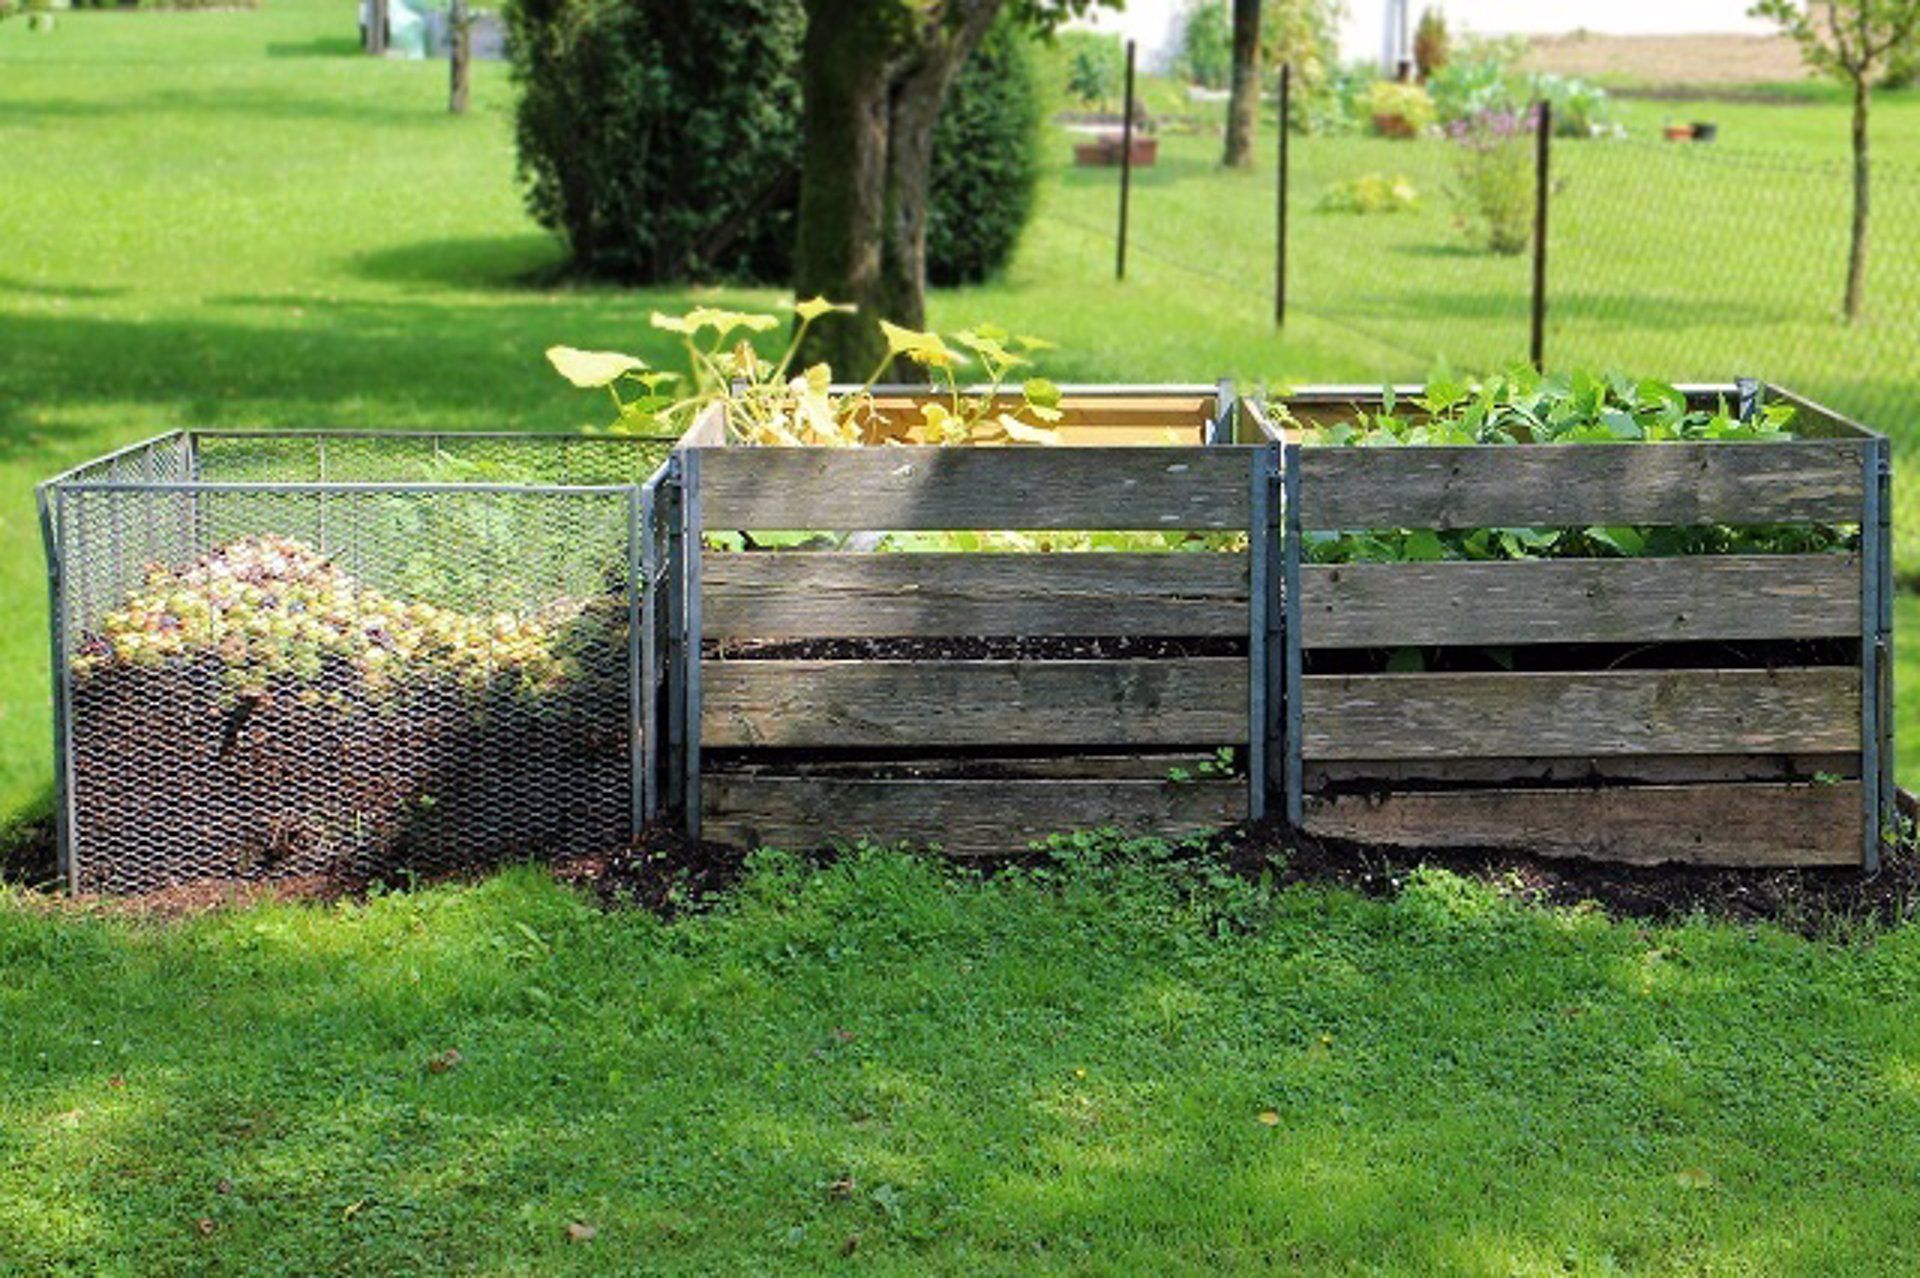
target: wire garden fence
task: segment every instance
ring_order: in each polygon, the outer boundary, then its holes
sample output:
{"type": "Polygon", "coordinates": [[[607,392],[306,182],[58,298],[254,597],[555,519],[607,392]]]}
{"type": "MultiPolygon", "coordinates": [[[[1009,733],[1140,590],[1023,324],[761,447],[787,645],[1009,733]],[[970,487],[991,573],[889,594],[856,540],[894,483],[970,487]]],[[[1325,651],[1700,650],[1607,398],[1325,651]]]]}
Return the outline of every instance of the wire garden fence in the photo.
{"type": "Polygon", "coordinates": [[[648,476],[671,445],[663,441],[451,434],[187,432],[164,436],[87,465],[41,487],[41,520],[52,575],[62,854],[74,890],[138,891],[201,878],[389,877],[412,870],[442,873],[535,855],[550,857],[618,845],[641,820],[642,581],[655,527],[648,476]]]}
{"type": "MultiPolygon", "coordinates": [[[[1850,162],[1760,145],[1637,138],[1552,138],[1546,159],[1546,227],[1539,354],[1546,368],[1595,367],[1653,370],[1675,381],[1724,377],[1728,369],[1789,385],[1890,435],[1900,462],[1920,455],[1920,168],[1879,159],[1872,170],[1872,227],[1863,313],[1850,322],[1842,312],[1852,195],[1850,162]]],[[[1522,238],[1495,252],[1467,185],[1462,144],[1443,137],[1295,136],[1288,140],[1285,182],[1219,183],[1216,137],[1163,137],[1157,174],[1136,184],[1129,230],[1134,255],[1271,310],[1283,290],[1285,316],[1313,320],[1353,335],[1356,356],[1394,379],[1417,377],[1442,358],[1461,370],[1488,370],[1530,358],[1534,323],[1536,150],[1532,136],[1513,141],[1521,171],[1505,191],[1522,238]]],[[[1920,467],[1896,464],[1896,557],[1903,580],[1920,577],[1920,467]]],[[[1081,205],[1060,200],[1057,214],[1083,232],[1100,230],[1081,205]]]]}

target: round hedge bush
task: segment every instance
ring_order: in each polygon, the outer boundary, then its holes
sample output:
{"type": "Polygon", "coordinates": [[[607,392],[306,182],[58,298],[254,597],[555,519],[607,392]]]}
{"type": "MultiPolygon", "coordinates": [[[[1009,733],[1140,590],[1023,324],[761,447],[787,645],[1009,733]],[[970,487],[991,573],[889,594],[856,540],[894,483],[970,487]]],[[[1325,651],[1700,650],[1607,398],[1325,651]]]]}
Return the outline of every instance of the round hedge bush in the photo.
{"type": "MultiPolygon", "coordinates": [[[[517,160],[531,214],[565,241],[577,268],[641,283],[720,279],[784,283],[791,278],[798,196],[800,96],[797,67],[806,22],[801,0],[510,0],[506,10],[513,75],[520,89],[516,112],[517,160]]],[[[943,284],[980,280],[1003,267],[1031,210],[1039,160],[1039,103],[1027,34],[1003,18],[956,77],[936,129],[928,228],[928,279],[943,284]]]]}
{"type": "Polygon", "coordinates": [[[640,283],[718,277],[758,280],[784,279],[790,266],[797,191],[792,170],[799,137],[800,92],[793,71],[806,21],[798,0],[513,0],[506,9],[513,75],[521,89],[515,115],[518,164],[532,215],[564,239],[577,267],[640,283]]]}
{"type": "Polygon", "coordinates": [[[987,34],[955,79],[935,129],[927,231],[927,270],[930,281],[941,286],[977,282],[998,272],[1010,258],[1032,210],[1039,170],[1040,103],[1028,34],[1004,15],[987,34]]]}

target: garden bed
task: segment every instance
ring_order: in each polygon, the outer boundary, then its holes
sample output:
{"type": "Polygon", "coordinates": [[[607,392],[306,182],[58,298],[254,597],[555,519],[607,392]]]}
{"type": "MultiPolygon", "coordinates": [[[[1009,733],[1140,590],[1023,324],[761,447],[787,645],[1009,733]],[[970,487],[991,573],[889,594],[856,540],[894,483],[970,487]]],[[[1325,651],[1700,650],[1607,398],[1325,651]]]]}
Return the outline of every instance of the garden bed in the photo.
{"type": "MultiPolygon", "coordinates": [[[[1178,836],[1246,820],[1251,681],[1248,529],[1255,517],[1261,449],[1227,443],[1232,399],[1214,386],[1068,391],[1053,448],[903,446],[859,449],[746,447],[696,432],[684,448],[686,482],[707,547],[689,587],[697,602],[702,655],[686,718],[699,726],[687,773],[696,827],[713,840],[806,847],[833,837],[936,843],[952,854],[1002,854],[1053,832],[1101,825],[1178,836]],[[798,530],[813,534],[804,549],[720,549],[720,545],[763,547],[798,530]]],[[[924,395],[882,388],[874,403],[902,431],[913,430],[924,395]]]]}
{"type": "Polygon", "coordinates": [[[1706,415],[1724,400],[1749,419],[1767,402],[1792,406],[1791,439],[1314,447],[1327,425],[1392,408],[1378,393],[1316,391],[1276,404],[1302,427],[1285,437],[1291,580],[1285,761],[1292,819],[1310,835],[1383,847],[1496,849],[1623,861],[1758,865],[1875,864],[1892,815],[1890,630],[1886,440],[1772,387],[1689,387],[1686,408],[1706,415]],[[1518,530],[1543,551],[1476,561],[1454,557],[1464,531],[1518,530]]]}

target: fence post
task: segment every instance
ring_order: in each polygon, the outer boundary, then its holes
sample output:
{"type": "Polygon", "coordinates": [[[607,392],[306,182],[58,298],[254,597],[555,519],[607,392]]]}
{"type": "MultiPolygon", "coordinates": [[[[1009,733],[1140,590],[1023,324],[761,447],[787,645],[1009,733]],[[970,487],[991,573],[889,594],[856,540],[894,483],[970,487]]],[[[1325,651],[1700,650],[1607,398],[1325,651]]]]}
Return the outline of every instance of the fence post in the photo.
{"type": "Polygon", "coordinates": [[[1290,63],[1283,63],[1280,72],[1277,169],[1277,205],[1275,288],[1275,325],[1284,328],[1286,310],[1289,165],[1290,63]]]}
{"type": "Polygon", "coordinates": [[[1135,42],[1130,39],[1126,45],[1125,84],[1122,137],[1121,173],[1116,268],[1116,280],[1124,281],[1126,268],[1133,130],[1135,83],[1135,42]]]}
{"type": "Polygon", "coordinates": [[[1530,341],[1530,360],[1536,371],[1544,368],[1545,313],[1547,302],[1547,251],[1550,156],[1550,142],[1552,130],[1551,106],[1547,100],[1536,103],[1536,192],[1533,245],[1533,266],[1530,341]]]}
{"type": "Polygon", "coordinates": [[[672,811],[683,805],[685,770],[683,759],[686,734],[685,700],[687,663],[685,651],[683,557],[684,524],[683,455],[677,450],[668,457],[664,491],[667,507],[662,523],[665,533],[665,600],[667,755],[661,785],[665,809],[672,811]]]}
{"type": "Polygon", "coordinates": [[[469,105],[472,20],[465,0],[451,0],[449,13],[450,61],[450,88],[449,109],[452,114],[465,114],[469,105]]]}

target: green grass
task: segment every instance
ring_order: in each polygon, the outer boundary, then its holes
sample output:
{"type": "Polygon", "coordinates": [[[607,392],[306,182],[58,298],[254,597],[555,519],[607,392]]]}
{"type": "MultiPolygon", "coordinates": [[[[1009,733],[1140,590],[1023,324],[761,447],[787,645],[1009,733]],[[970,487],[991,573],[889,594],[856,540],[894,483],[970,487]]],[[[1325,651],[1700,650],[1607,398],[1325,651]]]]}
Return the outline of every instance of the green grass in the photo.
{"type": "Polygon", "coordinates": [[[699,1273],[1911,1273],[1920,1259],[1910,1226],[1920,1152],[1920,930],[1836,944],[1720,924],[1651,929],[1517,905],[1443,873],[1423,873],[1392,903],[1303,888],[1277,894],[1154,866],[955,882],[923,862],[875,854],[811,876],[768,862],[720,913],[666,925],[641,912],[601,913],[534,871],[345,906],[267,906],[164,925],[55,917],[0,899],[0,1269],[10,1272],[699,1273]]]}
{"type": "MultiPolygon", "coordinates": [[[[644,316],[707,293],[527,287],[523,278],[558,261],[556,245],[526,218],[514,185],[507,80],[498,65],[478,67],[472,116],[447,117],[443,65],[374,62],[354,55],[351,10],[320,0],[273,0],[260,11],[182,14],[65,12],[51,35],[0,25],[0,551],[0,820],[44,810],[50,777],[44,579],[30,489],[38,479],[118,444],[179,426],[307,425],[569,429],[596,421],[602,405],[553,378],[538,353],[553,341],[659,352],[644,316]]],[[[1052,138],[1039,218],[1003,281],[933,298],[934,320],[952,326],[989,318],[1062,344],[1046,371],[1062,379],[1306,381],[1417,377],[1441,348],[1463,363],[1502,361],[1523,349],[1524,267],[1463,252],[1446,227],[1439,151],[1371,141],[1303,144],[1295,221],[1295,313],[1282,338],[1269,323],[1270,172],[1220,174],[1209,136],[1169,136],[1163,165],[1139,175],[1128,281],[1112,281],[1115,174],[1071,169],[1067,139],[1052,138]],[[1405,220],[1334,218],[1309,207],[1336,169],[1424,165],[1429,207],[1405,220]]],[[[1555,307],[1570,332],[1592,334],[1585,356],[1682,376],[1774,371],[1768,352],[1813,352],[1828,378],[1802,378],[1814,392],[1912,393],[1911,358],[1885,355],[1879,335],[1845,339],[1801,302],[1826,297],[1772,262],[1801,259],[1773,244],[1760,261],[1724,232],[1699,229],[1700,207],[1735,209],[1748,195],[1702,179],[1706,156],[1656,151],[1655,201],[1623,177],[1607,198],[1645,218],[1647,205],[1668,211],[1665,239],[1641,229],[1591,260],[1555,307]],[[1777,274],[1758,322],[1686,296],[1688,274],[1724,257],[1750,276],[1777,274]]],[[[1760,135],[1830,159],[1844,146],[1843,112],[1830,100],[1818,106],[1714,105],[1729,148],[1760,135]]],[[[1920,157],[1920,100],[1885,96],[1879,107],[1881,155],[1891,163],[1920,157]]],[[[1891,194],[1878,270],[1898,273],[1897,207],[1891,194]]],[[[728,292],[729,301],[771,306],[771,292],[728,292]]],[[[1773,193],[1801,217],[1808,200],[1773,193]]],[[[1658,103],[1630,107],[1657,123],[1658,103]]]]}

